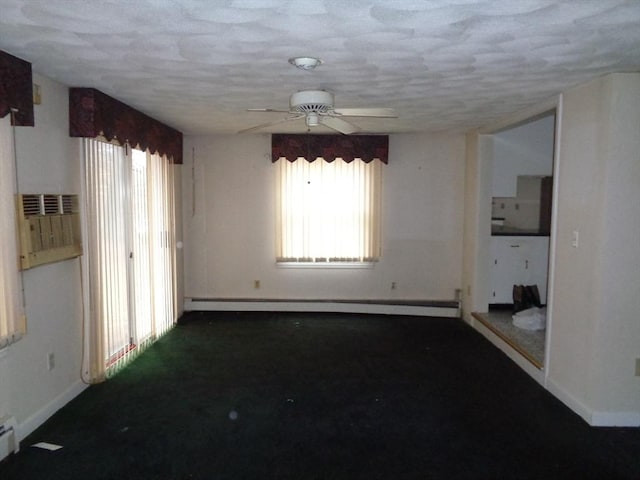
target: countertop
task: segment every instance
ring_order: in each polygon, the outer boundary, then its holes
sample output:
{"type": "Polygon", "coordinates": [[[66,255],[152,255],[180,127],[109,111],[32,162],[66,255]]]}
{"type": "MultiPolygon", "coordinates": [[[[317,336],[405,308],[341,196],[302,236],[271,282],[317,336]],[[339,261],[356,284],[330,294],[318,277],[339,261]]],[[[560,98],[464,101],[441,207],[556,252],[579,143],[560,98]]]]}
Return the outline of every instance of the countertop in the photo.
{"type": "Polygon", "coordinates": [[[547,233],[542,233],[535,231],[513,230],[493,230],[490,236],[526,236],[547,237],[551,236],[547,233]]]}

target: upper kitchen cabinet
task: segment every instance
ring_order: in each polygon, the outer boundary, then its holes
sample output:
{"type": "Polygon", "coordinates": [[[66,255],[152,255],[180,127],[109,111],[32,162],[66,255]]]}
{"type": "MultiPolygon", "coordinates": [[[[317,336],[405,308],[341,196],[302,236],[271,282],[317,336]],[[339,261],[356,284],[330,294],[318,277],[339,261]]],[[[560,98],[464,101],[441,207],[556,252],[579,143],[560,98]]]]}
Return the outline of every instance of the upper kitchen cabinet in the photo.
{"type": "Polygon", "coordinates": [[[516,127],[497,133],[493,135],[493,197],[517,197],[518,176],[552,176],[553,169],[555,115],[551,113],[546,116],[516,127]]]}

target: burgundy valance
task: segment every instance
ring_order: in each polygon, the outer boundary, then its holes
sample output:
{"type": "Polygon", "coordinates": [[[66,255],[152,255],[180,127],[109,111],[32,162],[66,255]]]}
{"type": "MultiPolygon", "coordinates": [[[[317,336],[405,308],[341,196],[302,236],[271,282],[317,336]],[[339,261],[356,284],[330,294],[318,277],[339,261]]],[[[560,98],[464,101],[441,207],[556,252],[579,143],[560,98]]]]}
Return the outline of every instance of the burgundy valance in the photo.
{"type": "Polygon", "coordinates": [[[388,161],[388,135],[325,135],[303,134],[272,134],[272,162],[276,162],[280,158],[286,158],[289,162],[301,157],[311,162],[320,157],[328,162],[332,162],[337,158],[341,158],[348,163],[358,158],[367,163],[377,158],[387,165],[388,161]]]}
{"type": "Polygon", "coordinates": [[[31,63],[25,61],[0,50],[0,118],[4,118],[11,110],[12,108],[17,110],[14,116],[15,126],[34,126],[33,91],[31,63]]]}
{"type": "Polygon", "coordinates": [[[133,146],[138,146],[142,149],[165,155],[176,164],[182,164],[182,133],[111,97],[93,88],[71,88],[69,94],[70,137],[87,137],[92,138],[102,135],[109,140],[116,139],[121,142],[127,142],[133,146]]]}

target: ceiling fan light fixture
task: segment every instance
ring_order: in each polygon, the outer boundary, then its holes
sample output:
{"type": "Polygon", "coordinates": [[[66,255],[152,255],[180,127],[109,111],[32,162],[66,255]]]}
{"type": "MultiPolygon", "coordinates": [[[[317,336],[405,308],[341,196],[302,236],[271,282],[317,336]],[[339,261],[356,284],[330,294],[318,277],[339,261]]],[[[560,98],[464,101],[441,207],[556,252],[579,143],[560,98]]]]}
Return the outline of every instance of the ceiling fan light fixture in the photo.
{"type": "Polygon", "coordinates": [[[314,127],[319,125],[319,118],[318,114],[314,113],[308,113],[305,118],[306,124],[309,127],[314,127]]]}
{"type": "Polygon", "coordinates": [[[243,133],[256,130],[275,125],[304,118],[306,126],[309,128],[321,125],[346,135],[352,134],[361,131],[359,127],[348,121],[344,117],[398,118],[392,108],[350,108],[334,109],[334,95],[324,90],[302,90],[290,95],[288,110],[278,110],[269,108],[257,109],[249,109],[249,111],[289,113],[289,116],[283,119],[242,130],[238,133],[243,133]]]}
{"type": "Polygon", "coordinates": [[[293,65],[297,68],[303,70],[308,70],[306,71],[312,70],[323,63],[321,59],[314,57],[301,56],[303,57],[293,57],[288,60],[289,63],[293,65]]]}

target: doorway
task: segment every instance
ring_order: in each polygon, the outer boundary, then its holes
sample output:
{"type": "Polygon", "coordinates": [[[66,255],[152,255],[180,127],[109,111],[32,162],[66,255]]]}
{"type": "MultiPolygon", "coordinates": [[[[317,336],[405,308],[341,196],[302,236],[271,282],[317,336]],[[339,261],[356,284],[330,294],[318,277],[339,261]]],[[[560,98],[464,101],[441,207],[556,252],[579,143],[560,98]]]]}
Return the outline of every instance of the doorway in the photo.
{"type": "Polygon", "coordinates": [[[492,133],[489,139],[491,144],[489,164],[491,165],[491,220],[488,259],[488,276],[489,283],[486,313],[476,314],[476,318],[495,334],[539,369],[544,368],[546,337],[546,312],[550,245],[556,114],[554,110],[492,133]],[[525,292],[529,294],[519,302],[514,302],[514,290],[520,285],[526,287],[525,292]]]}

